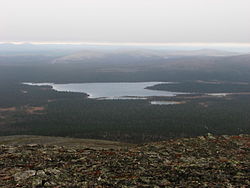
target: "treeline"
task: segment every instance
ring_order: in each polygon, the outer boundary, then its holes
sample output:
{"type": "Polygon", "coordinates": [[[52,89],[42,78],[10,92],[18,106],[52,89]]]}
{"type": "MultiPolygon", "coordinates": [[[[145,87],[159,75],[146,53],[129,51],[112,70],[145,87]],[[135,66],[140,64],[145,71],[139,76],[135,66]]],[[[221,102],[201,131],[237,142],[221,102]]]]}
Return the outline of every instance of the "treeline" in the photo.
{"type": "Polygon", "coordinates": [[[188,82],[180,82],[182,83],[164,84],[159,84],[152,86],[148,87],[148,89],[157,90],[161,90],[177,92],[181,92],[200,93],[233,93],[246,92],[250,92],[250,84],[248,83],[210,83],[188,82]]]}
{"type": "Polygon", "coordinates": [[[11,82],[0,81],[0,107],[9,107],[27,105],[27,104],[34,105],[39,105],[47,103],[50,100],[71,99],[78,98],[82,99],[87,97],[87,94],[81,93],[59,92],[56,91],[51,89],[51,86],[31,86],[22,84],[18,82],[13,81],[11,82]]]}

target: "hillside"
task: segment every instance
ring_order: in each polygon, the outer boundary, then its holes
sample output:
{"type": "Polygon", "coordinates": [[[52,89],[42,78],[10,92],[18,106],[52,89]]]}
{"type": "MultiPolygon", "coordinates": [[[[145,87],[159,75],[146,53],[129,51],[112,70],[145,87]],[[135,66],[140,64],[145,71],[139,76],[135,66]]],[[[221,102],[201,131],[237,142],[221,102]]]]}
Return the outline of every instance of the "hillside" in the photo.
{"type": "Polygon", "coordinates": [[[52,62],[55,63],[85,63],[89,62],[93,63],[100,62],[108,62],[113,60],[114,59],[116,60],[118,64],[120,59],[128,60],[136,62],[140,59],[142,61],[148,60],[153,62],[159,60],[165,61],[164,60],[169,58],[186,57],[220,57],[235,56],[240,55],[240,53],[209,49],[191,50],[176,51],[170,50],[160,50],[138,49],[129,50],[123,49],[118,49],[116,50],[108,50],[104,51],[100,50],[86,50],[61,57],[57,58],[52,62]]]}
{"type": "Polygon", "coordinates": [[[46,145],[54,145],[61,146],[78,148],[79,147],[85,147],[99,149],[118,149],[126,147],[133,146],[134,145],[126,143],[111,141],[104,140],[88,139],[81,139],[65,137],[60,137],[44,136],[24,135],[15,135],[13,136],[0,136],[0,145],[7,145],[11,146],[18,145],[37,144],[46,145]]]}
{"type": "Polygon", "coordinates": [[[218,137],[208,134],[209,135],[193,138],[173,139],[161,142],[152,143],[130,147],[123,147],[119,149],[103,149],[83,146],[75,148],[71,147],[54,145],[40,145],[34,144],[13,146],[9,145],[0,145],[0,187],[60,187],[246,187],[250,185],[249,179],[250,175],[249,166],[250,168],[250,135],[230,136],[222,136],[218,137]]]}

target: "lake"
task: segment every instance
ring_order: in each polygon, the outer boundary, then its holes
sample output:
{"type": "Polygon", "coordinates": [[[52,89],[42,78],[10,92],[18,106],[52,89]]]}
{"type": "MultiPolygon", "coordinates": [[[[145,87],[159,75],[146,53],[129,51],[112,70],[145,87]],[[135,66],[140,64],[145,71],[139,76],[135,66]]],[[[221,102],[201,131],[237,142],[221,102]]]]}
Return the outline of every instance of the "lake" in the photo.
{"type": "Polygon", "coordinates": [[[155,105],[174,105],[179,104],[183,104],[186,102],[172,101],[151,101],[150,104],[155,105]]]}
{"type": "Polygon", "coordinates": [[[114,82],[116,83],[75,83],[65,84],[43,83],[22,83],[25,84],[29,85],[42,86],[47,85],[52,86],[53,89],[57,91],[79,92],[83,93],[87,93],[89,96],[89,98],[98,99],[147,99],[147,97],[154,96],[175,96],[180,94],[184,94],[186,93],[175,92],[163,91],[146,89],[146,87],[153,86],[155,85],[164,83],[171,84],[170,82],[118,82],[120,83],[114,82]]]}

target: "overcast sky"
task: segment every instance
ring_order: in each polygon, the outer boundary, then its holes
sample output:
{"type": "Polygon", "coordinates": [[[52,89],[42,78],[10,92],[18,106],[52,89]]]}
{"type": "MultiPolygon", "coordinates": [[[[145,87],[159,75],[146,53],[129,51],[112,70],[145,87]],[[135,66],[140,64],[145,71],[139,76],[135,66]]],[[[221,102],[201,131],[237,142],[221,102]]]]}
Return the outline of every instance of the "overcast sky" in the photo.
{"type": "Polygon", "coordinates": [[[237,43],[250,43],[250,0],[0,0],[0,41],[4,42],[11,41],[38,41],[55,42],[102,42],[127,43],[131,42],[136,43],[203,43],[222,43],[226,42],[237,43]]]}

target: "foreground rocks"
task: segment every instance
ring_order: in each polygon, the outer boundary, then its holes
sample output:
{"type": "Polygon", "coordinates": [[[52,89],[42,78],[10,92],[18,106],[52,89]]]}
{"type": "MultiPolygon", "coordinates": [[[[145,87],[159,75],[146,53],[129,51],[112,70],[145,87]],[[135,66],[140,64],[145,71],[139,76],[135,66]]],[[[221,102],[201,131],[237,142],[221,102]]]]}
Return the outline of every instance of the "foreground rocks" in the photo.
{"type": "Polygon", "coordinates": [[[139,146],[120,149],[100,149],[94,148],[78,147],[74,149],[69,147],[37,145],[8,146],[4,145],[0,146],[0,187],[12,188],[13,187],[125,187],[212,187],[246,187],[250,186],[250,135],[230,136],[222,136],[218,137],[211,135],[203,137],[176,139],[139,146]]]}

